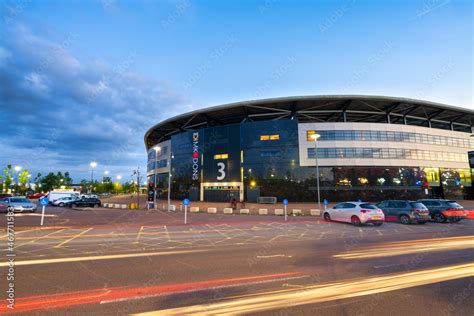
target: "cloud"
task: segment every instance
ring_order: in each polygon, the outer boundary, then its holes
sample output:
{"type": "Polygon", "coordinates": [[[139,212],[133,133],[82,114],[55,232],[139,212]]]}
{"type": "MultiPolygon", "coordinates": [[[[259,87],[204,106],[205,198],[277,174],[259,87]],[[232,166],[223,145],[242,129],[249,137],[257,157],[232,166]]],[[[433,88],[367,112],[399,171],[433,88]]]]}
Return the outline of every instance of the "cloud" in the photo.
{"type": "Polygon", "coordinates": [[[77,35],[69,34],[56,41],[34,33],[26,26],[18,25],[8,29],[0,44],[0,116],[2,148],[0,152],[0,166],[8,164],[19,164],[33,172],[63,171],[69,170],[77,181],[88,176],[88,165],[91,160],[97,160],[99,165],[113,172],[122,173],[131,172],[131,168],[138,166],[145,168],[146,158],[143,136],[147,129],[161,120],[190,108],[186,100],[174,91],[166,82],[144,76],[134,70],[134,66],[140,57],[138,53],[132,52],[115,65],[90,56],[73,53],[80,40],[77,35]]]}

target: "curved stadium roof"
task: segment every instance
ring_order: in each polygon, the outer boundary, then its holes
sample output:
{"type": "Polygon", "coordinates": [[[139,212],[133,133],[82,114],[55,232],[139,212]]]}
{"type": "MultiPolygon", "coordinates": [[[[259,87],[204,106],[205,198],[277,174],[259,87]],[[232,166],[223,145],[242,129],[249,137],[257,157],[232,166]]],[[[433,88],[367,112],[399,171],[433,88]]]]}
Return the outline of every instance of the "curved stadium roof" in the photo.
{"type": "Polygon", "coordinates": [[[322,95],[318,96],[298,96],[245,101],[204,108],[173,117],[159,123],[149,129],[145,135],[145,142],[147,149],[179,132],[189,130],[211,126],[222,125],[262,120],[275,120],[294,117],[300,122],[373,122],[414,125],[453,130],[471,132],[474,122],[474,111],[449,105],[414,99],[380,96],[350,95],[322,95]]]}

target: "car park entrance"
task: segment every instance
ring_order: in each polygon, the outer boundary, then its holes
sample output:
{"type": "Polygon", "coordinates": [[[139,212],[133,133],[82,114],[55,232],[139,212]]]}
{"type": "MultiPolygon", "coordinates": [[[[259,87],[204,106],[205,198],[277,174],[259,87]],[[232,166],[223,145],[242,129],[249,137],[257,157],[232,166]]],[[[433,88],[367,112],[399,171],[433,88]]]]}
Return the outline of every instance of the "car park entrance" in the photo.
{"type": "Polygon", "coordinates": [[[243,183],[239,182],[234,183],[201,183],[201,194],[200,201],[221,202],[228,202],[234,199],[238,201],[243,201],[244,197],[243,187],[243,183]]]}

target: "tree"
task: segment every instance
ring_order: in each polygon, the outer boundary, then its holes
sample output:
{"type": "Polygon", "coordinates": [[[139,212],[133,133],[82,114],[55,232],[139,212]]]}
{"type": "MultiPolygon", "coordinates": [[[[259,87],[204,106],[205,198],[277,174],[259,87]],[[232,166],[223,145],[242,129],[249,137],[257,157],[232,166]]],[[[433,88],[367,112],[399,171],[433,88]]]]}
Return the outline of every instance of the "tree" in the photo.
{"type": "Polygon", "coordinates": [[[25,169],[18,174],[18,180],[20,187],[19,186],[19,191],[22,192],[22,193],[26,191],[26,185],[29,180],[31,176],[28,171],[28,170],[25,169]]]}
{"type": "Polygon", "coordinates": [[[7,192],[13,182],[13,176],[12,178],[13,170],[13,169],[11,165],[8,165],[4,170],[3,183],[5,192],[6,190],[7,192]]]}

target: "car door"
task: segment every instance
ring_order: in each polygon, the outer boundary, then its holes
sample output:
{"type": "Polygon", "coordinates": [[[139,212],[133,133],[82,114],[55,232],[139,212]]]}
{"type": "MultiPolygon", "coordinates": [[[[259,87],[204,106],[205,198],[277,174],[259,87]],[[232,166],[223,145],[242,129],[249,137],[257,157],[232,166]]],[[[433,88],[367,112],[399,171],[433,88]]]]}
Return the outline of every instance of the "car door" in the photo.
{"type": "MultiPolygon", "coordinates": [[[[349,222],[351,222],[351,217],[355,214],[356,210],[356,205],[352,203],[344,203],[340,212],[340,221],[349,222]]],[[[358,213],[357,215],[359,217],[360,217],[358,213]]]]}
{"type": "Polygon", "coordinates": [[[332,220],[339,220],[340,214],[339,214],[341,210],[344,203],[338,203],[331,209],[330,214],[332,220]]]}
{"type": "Polygon", "coordinates": [[[382,210],[385,216],[388,215],[386,210],[388,209],[388,203],[387,201],[383,201],[379,203],[376,206],[382,210]]]}

